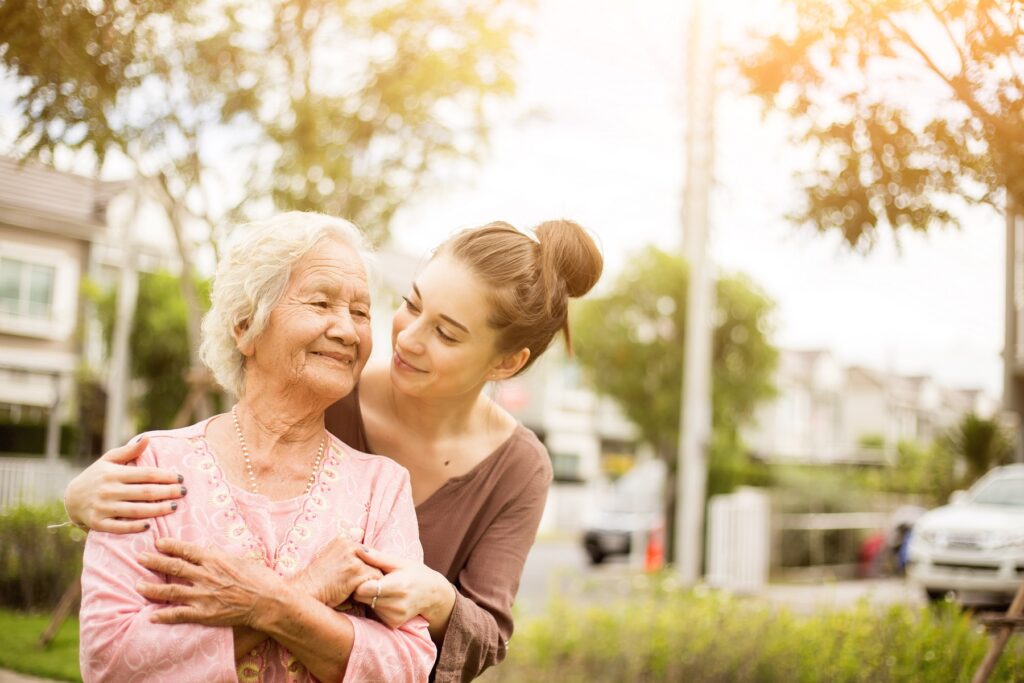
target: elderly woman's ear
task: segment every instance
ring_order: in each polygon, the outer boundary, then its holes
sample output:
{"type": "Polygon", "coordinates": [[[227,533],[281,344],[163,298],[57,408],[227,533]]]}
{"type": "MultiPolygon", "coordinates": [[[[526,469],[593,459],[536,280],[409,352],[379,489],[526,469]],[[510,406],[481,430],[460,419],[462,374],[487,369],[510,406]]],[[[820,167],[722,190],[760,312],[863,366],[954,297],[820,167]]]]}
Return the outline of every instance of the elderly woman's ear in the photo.
{"type": "Polygon", "coordinates": [[[249,327],[249,320],[245,320],[233,326],[233,334],[236,345],[243,356],[248,357],[252,355],[254,351],[254,340],[250,339],[244,339],[244,336],[249,327]]]}

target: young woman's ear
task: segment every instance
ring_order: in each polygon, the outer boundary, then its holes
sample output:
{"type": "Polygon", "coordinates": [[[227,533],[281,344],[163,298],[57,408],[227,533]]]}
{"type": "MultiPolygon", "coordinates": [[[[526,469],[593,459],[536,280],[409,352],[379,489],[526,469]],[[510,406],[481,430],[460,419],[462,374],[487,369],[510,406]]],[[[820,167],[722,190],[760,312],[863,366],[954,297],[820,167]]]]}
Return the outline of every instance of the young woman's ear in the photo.
{"type": "Polygon", "coordinates": [[[489,381],[496,381],[506,379],[515,375],[528,361],[530,357],[530,350],[524,347],[517,352],[504,356],[498,364],[494,367],[487,377],[489,381]]]}
{"type": "Polygon", "coordinates": [[[243,341],[243,337],[249,326],[248,319],[237,324],[233,329],[233,336],[237,347],[244,357],[248,357],[252,355],[254,351],[254,345],[252,340],[243,341]]]}

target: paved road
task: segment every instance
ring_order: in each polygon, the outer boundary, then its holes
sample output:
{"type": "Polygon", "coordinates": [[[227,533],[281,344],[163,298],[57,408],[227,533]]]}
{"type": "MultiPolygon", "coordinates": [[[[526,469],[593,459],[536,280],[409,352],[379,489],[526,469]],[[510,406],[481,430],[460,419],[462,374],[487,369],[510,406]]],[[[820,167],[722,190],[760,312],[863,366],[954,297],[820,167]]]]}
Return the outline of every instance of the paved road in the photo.
{"type": "MultiPolygon", "coordinates": [[[[561,597],[574,602],[587,602],[619,597],[628,598],[642,573],[627,560],[620,558],[610,559],[600,566],[590,566],[578,538],[570,535],[540,538],[529,554],[524,570],[517,602],[520,613],[529,616],[541,613],[553,597],[561,597]]],[[[901,604],[922,605],[927,603],[922,593],[901,579],[876,579],[878,580],[791,584],[771,584],[751,597],[801,613],[810,613],[819,609],[838,609],[852,606],[862,600],[881,605],[901,604]]]]}

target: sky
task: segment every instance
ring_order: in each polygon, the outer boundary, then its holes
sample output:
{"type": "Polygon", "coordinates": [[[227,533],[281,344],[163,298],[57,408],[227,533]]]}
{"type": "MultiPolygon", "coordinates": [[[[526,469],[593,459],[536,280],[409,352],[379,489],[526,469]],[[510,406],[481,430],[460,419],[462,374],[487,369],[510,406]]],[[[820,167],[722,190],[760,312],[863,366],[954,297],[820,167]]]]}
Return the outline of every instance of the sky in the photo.
{"type": "MultiPolygon", "coordinates": [[[[686,3],[663,0],[540,0],[530,37],[521,44],[518,96],[499,111],[489,154],[477,168],[454,171],[438,189],[410,201],[398,214],[393,229],[394,243],[408,252],[423,253],[457,229],[500,219],[525,228],[554,217],[575,219],[597,235],[607,260],[602,286],[610,286],[629,254],[650,243],[669,249],[680,249],[684,145],[686,3]]],[[[867,256],[845,250],[837,237],[795,227],[783,217],[800,196],[791,175],[797,161],[786,143],[787,123],[779,116],[764,118],[752,99],[727,92],[719,97],[715,122],[715,187],[712,199],[711,253],[718,272],[745,272],[777,303],[774,342],[786,348],[831,350],[841,362],[908,374],[928,374],[947,386],[983,388],[996,398],[1001,394],[1004,219],[990,209],[976,209],[965,215],[964,230],[900,236],[899,247],[889,235],[867,256]]],[[[734,42],[749,25],[771,25],[770,4],[736,0],[722,18],[723,41],[734,42]]]]}

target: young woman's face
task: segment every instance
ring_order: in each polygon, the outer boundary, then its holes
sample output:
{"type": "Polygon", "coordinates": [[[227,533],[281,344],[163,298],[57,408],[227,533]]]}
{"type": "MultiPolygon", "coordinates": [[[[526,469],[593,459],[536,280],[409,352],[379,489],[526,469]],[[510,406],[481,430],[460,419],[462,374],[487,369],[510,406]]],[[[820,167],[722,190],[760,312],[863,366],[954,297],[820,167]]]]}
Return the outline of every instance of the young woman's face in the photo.
{"type": "Polygon", "coordinates": [[[451,397],[478,392],[487,381],[491,380],[503,357],[496,351],[497,333],[488,323],[491,306],[487,299],[485,286],[475,274],[458,260],[442,254],[430,261],[414,282],[393,318],[391,376],[396,389],[413,395],[431,397],[451,397]]]}

